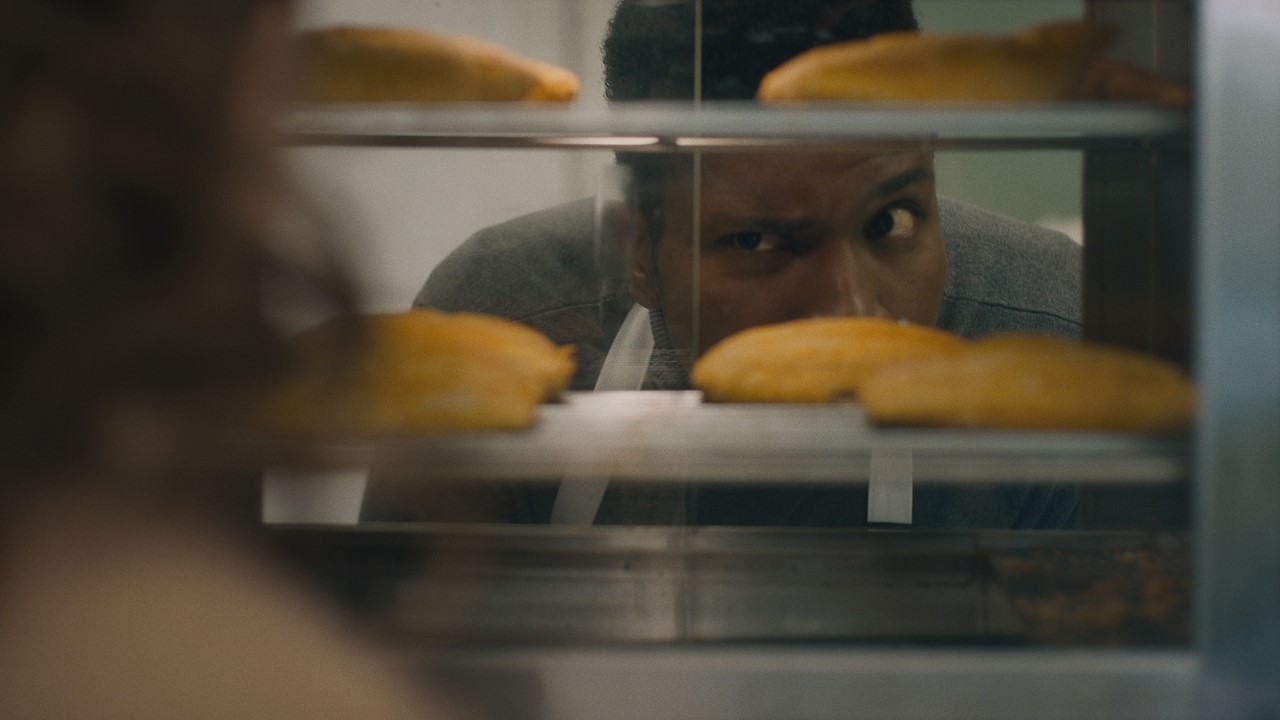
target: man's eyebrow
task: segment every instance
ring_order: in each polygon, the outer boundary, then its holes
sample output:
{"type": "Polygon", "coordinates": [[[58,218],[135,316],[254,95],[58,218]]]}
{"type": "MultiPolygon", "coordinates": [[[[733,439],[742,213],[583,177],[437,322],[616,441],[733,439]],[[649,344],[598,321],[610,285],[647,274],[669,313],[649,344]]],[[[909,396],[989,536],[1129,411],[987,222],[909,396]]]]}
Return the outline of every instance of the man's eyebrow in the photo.
{"type": "MultiPolygon", "coordinates": [[[[808,218],[788,219],[766,216],[735,215],[731,213],[724,215],[715,214],[722,222],[780,235],[797,235],[814,230],[820,224],[808,218]]],[[[893,194],[918,182],[935,180],[932,168],[918,167],[907,170],[902,173],[876,185],[868,192],[867,198],[874,199],[893,194]]]]}
{"type": "Polygon", "coordinates": [[[728,223],[737,226],[767,233],[786,236],[800,234],[812,231],[819,224],[809,219],[800,219],[792,220],[780,218],[763,216],[759,217],[746,217],[724,218],[728,223]]]}
{"type": "Polygon", "coordinates": [[[926,168],[914,168],[875,186],[870,194],[871,197],[881,197],[893,194],[913,184],[923,181],[931,181],[935,178],[933,172],[926,168]]]}

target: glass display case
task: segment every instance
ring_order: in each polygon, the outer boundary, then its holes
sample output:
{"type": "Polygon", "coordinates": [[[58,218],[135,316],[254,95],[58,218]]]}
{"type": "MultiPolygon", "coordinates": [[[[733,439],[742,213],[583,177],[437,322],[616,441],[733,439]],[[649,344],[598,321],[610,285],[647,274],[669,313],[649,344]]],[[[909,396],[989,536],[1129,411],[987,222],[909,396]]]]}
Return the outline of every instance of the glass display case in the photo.
{"type": "MultiPolygon", "coordinates": [[[[611,152],[685,156],[697,178],[703,157],[733,153],[834,154],[1067,150],[1080,160],[1083,335],[1167,358],[1191,370],[1199,386],[1199,419],[1186,435],[880,428],[854,404],[747,406],[705,404],[695,390],[576,390],[541,410],[532,430],[511,433],[408,436],[335,444],[322,450],[333,467],[358,470],[339,482],[356,498],[382,481],[407,506],[443,502],[440,488],[533,486],[549,504],[552,523],[443,522],[409,513],[372,522],[320,523],[282,514],[267,525],[270,540],[361,614],[382,640],[482,717],[836,718],[858,713],[889,717],[1271,717],[1280,704],[1280,531],[1270,517],[1280,505],[1280,297],[1275,290],[1280,271],[1280,142],[1267,131],[1280,106],[1264,77],[1280,58],[1280,11],[1261,1],[1090,0],[1076,12],[1121,29],[1112,55],[1190,84],[1195,98],[1190,110],[1098,101],[1015,106],[763,106],[744,101],[601,102],[589,27],[601,26],[613,3],[573,4],[551,35],[584,81],[582,100],[563,106],[325,106],[301,108],[289,121],[289,141],[300,148],[399,148],[405,153],[486,155],[558,164],[565,201],[582,191],[597,253],[593,283],[624,285],[628,259],[612,253],[610,209],[630,192],[611,168],[611,152]],[[732,493],[782,484],[865,489],[862,527],[711,526],[696,523],[592,524],[607,488],[686,496],[690,486],[732,493]],[[912,492],[922,487],[1052,486],[1080,486],[1079,523],[1068,530],[925,528],[911,524],[912,492]]],[[[505,17],[495,5],[475,12],[479,21],[506,33],[532,6],[505,17]]],[[[617,333],[628,305],[598,308],[601,327],[617,333]]],[[[957,0],[946,11],[920,4],[922,25],[967,3],[957,0]]],[[[425,212],[448,214],[422,186],[425,212]]],[[[475,229],[507,218],[478,218],[475,229]]],[[[293,485],[315,491],[314,477],[293,485]]]]}

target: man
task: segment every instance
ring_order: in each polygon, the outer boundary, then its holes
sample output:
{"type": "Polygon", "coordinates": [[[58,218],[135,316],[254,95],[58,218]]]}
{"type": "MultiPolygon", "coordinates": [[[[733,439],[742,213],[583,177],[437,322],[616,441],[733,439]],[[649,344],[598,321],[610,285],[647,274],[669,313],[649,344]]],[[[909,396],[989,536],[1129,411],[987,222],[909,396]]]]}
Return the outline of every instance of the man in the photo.
{"type": "MultiPolygon", "coordinates": [[[[468,240],[433,272],[414,304],[499,314],[536,326],[558,342],[576,344],[581,366],[573,387],[590,390],[628,312],[636,302],[645,309],[655,343],[643,387],[687,389],[689,367],[699,354],[718,340],[749,326],[820,315],[873,315],[935,325],[968,337],[1004,330],[1032,330],[1078,335],[1080,331],[1079,249],[1066,237],[936,196],[931,153],[814,153],[798,151],[685,155],[619,154],[634,180],[635,219],[625,279],[600,272],[596,261],[594,203],[584,201],[526,216],[482,231],[468,240]],[[700,177],[696,248],[693,177],[700,177]]],[[[750,99],[764,73],[808,47],[890,31],[917,29],[909,2],[830,0],[704,0],[701,76],[695,83],[693,1],[623,0],[615,13],[604,47],[607,95],[611,101],[646,99],[750,99]]],[[[668,520],[706,523],[847,525],[865,521],[865,489],[788,487],[774,490],[690,490],[668,520]]],[[[917,488],[914,524],[947,527],[1059,527],[1074,522],[1075,496],[1071,489],[1012,487],[979,489],[917,488]]],[[[653,503],[608,497],[601,515],[624,522],[655,515],[626,509],[653,503]]],[[[529,511],[534,520],[546,516],[545,498],[529,511]]]]}

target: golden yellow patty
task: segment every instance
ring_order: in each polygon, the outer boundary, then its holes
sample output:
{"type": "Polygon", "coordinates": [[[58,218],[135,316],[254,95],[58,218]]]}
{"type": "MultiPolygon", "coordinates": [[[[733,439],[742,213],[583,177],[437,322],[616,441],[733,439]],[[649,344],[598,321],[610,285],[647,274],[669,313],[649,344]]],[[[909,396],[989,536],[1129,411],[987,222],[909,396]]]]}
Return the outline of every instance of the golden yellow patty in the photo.
{"type": "Polygon", "coordinates": [[[1140,431],[1156,432],[1181,430],[1189,426],[1195,413],[1195,392],[1191,382],[1178,367],[1162,360],[1134,352],[1057,337],[1011,333],[972,343],[962,352],[943,358],[929,359],[885,369],[865,381],[858,398],[873,422],[888,425],[983,427],[993,428],[1140,431]]]}
{"type": "Polygon", "coordinates": [[[798,55],[764,76],[757,97],[766,101],[801,100],[972,101],[1052,101],[1076,98],[1091,64],[1111,41],[1113,33],[1101,25],[1078,22],[1060,22],[1028,28],[1008,37],[931,34],[907,31],[880,34],[867,39],[823,45],[798,55]]]}
{"type": "Polygon", "coordinates": [[[831,317],[807,319],[751,328],[733,335],[716,344],[699,359],[692,370],[692,383],[711,401],[740,402],[817,403],[847,399],[858,393],[862,380],[885,365],[959,351],[964,342],[958,337],[934,328],[874,318],[831,317]]]}
{"type": "Polygon", "coordinates": [[[332,353],[336,333],[333,326],[321,326],[297,338],[300,355],[312,363],[271,401],[272,425],[286,430],[320,423],[341,432],[419,432],[526,428],[533,422],[538,404],[555,398],[567,385],[575,368],[571,346],[559,347],[535,329],[502,318],[470,313],[450,314],[426,309],[367,317],[366,345],[344,383],[335,386],[332,376],[321,372],[325,356],[332,353]]]}
{"type": "Polygon", "coordinates": [[[1176,108],[1189,106],[1191,99],[1191,92],[1187,86],[1164,77],[1152,70],[1109,58],[1100,58],[1092,64],[1084,81],[1083,96],[1088,99],[1145,102],[1165,107],[1176,108]]]}
{"type": "Polygon", "coordinates": [[[569,101],[575,98],[580,86],[578,77],[567,69],[516,54],[494,43],[466,36],[448,36],[401,28],[340,26],[304,32],[301,37],[301,91],[303,100],[315,102],[439,102],[480,101],[569,101]]]}

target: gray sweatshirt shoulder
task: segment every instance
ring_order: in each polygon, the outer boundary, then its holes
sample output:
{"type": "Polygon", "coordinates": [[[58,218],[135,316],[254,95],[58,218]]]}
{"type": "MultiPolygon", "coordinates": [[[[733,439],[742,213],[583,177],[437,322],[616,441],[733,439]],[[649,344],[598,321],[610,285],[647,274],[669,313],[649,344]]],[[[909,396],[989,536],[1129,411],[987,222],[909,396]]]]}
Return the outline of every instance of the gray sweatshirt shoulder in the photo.
{"type": "Polygon", "coordinates": [[[519,217],[479,231],[465,241],[432,271],[413,304],[442,310],[482,312],[513,319],[540,330],[558,344],[574,346],[577,369],[570,387],[580,390],[591,389],[611,342],[632,302],[620,278],[604,278],[598,268],[593,244],[595,235],[594,200],[589,198],[519,217]]]}
{"type": "Polygon", "coordinates": [[[1081,248],[1075,241],[1058,232],[1002,216],[956,200],[939,197],[939,206],[948,259],[947,280],[939,325],[969,338],[1000,331],[1041,331],[1078,336],[1081,331],[1081,248]]]}
{"type": "Polygon", "coordinates": [[[491,313],[523,321],[573,305],[591,305],[599,301],[602,287],[592,248],[594,232],[594,201],[588,198],[512,219],[478,231],[447,256],[431,273],[413,304],[451,311],[467,310],[491,313]]]}

